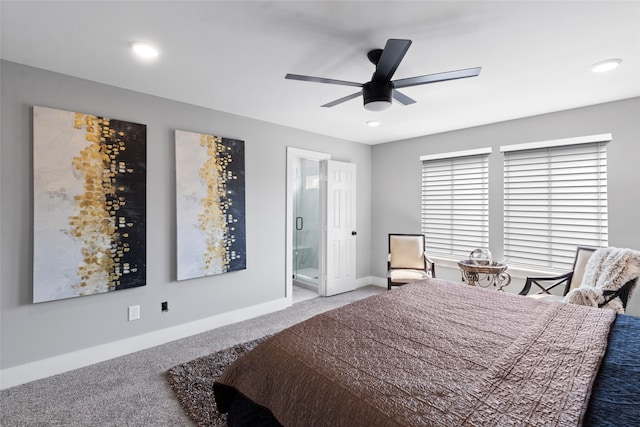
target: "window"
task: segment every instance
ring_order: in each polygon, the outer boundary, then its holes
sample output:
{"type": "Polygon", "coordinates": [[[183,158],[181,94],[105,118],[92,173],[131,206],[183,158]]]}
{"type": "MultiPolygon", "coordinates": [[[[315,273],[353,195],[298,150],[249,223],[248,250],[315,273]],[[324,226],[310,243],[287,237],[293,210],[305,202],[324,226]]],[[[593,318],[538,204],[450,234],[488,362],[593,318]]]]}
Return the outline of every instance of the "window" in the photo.
{"type": "Polygon", "coordinates": [[[504,258],[510,264],[563,270],[571,268],[577,246],[590,246],[599,247],[608,245],[607,190],[607,166],[606,145],[612,139],[610,134],[592,136],[501,147],[504,157],[504,258]]]}
{"type": "Polygon", "coordinates": [[[422,231],[427,241],[427,249],[431,255],[455,256],[461,259],[466,259],[471,251],[478,248],[488,248],[488,214],[488,158],[491,148],[425,156],[422,156],[422,207],[421,215],[422,231]]]}
{"type": "Polygon", "coordinates": [[[305,177],[305,189],[309,190],[310,189],[319,189],[319,185],[320,179],[319,175],[310,175],[305,177]]]}

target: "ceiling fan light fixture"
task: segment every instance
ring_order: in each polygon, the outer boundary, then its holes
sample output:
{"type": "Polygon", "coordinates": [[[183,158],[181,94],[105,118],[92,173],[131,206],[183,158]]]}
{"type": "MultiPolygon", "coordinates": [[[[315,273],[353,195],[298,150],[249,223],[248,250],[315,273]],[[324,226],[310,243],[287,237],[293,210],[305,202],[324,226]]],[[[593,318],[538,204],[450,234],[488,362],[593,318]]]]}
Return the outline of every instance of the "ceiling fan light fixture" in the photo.
{"type": "Polygon", "coordinates": [[[364,108],[370,111],[382,111],[388,109],[392,103],[392,97],[393,87],[390,83],[380,84],[372,81],[364,84],[363,88],[364,108]]]}
{"type": "Polygon", "coordinates": [[[596,63],[591,66],[591,71],[595,73],[599,73],[608,71],[612,70],[620,65],[623,59],[616,58],[612,58],[614,59],[609,59],[602,61],[596,63]]]}
{"type": "Polygon", "coordinates": [[[366,102],[365,100],[364,108],[370,111],[382,111],[387,109],[392,105],[391,101],[374,101],[366,102]]]}

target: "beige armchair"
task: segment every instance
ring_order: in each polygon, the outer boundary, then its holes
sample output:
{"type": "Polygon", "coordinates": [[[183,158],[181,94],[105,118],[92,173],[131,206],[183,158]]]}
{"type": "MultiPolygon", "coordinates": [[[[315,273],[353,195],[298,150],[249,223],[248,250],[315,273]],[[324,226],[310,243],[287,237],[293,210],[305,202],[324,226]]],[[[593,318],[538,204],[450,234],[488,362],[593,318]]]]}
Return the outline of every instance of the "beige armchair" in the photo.
{"type": "Polygon", "coordinates": [[[387,275],[389,291],[392,286],[397,286],[431,277],[435,277],[435,264],[427,255],[425,251],[425,237],[421,234],[389,234],[388,275],[387,275]]]}
{"type": "Polygon", "coordinates": [[[620,313],[624,313],[628,301],[640,276],[640,251],[610,247],[602,248],[577,247],[573,270],[560,276],[542,277],[528,277],[520,295],[552,301],[563,302],[602,308],[612,309],[620,313]],[[562,296],[552,290],[563,285],[562,296]],[[532,285],[536,286],[537,293],[530,295],[532,285]],[[550,286],[543,283],[549,282],[550,286]]]}
{"type": "Polygon", "coordinates": [[[562,302],[566,294],[572,289],[577,288],[581,285],[587,263],[591,255],[598,249],[591,247],[577,247],[573,266],[571,271],[566,273],[554,276],[533,276],[527,277],[524,288],[518,294],[523,295],[533,298],[541,299],[549,301],[562,302]],[[532,285],[535,285],[532,290],[532,285]]]}

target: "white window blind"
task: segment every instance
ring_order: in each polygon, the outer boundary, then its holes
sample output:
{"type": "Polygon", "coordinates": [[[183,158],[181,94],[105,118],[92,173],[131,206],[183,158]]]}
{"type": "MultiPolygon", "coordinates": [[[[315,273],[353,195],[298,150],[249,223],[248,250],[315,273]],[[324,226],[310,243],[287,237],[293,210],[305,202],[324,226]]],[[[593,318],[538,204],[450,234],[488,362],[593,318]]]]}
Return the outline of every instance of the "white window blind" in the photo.
{"type": "Polygon", "coordinates": [[[488,248],[489,219],[488,200],[488,159],[490,148],[465,152],[451,153],[445,155],[420,157],[423,162],[422,171],[422,209],[421,213],[422,231],[426,239],[427,249],[431,255],[451,255],[466,259],[471,251],[478,248],[488,248]]]}
{"type": "Polygon", "coordinates": [[[504,160],[504,253],[505,261],[512,265],[530,266],[562,270],[571,269],[577,246],[590,246],[599,247],[608,245],[607,188],[607,168],[606,145],[608,141],[586,142],[574,138],[566,141],[572,145],[554,145],[543,148],[518,150],[513,146],[505,147],[504,160]]]}

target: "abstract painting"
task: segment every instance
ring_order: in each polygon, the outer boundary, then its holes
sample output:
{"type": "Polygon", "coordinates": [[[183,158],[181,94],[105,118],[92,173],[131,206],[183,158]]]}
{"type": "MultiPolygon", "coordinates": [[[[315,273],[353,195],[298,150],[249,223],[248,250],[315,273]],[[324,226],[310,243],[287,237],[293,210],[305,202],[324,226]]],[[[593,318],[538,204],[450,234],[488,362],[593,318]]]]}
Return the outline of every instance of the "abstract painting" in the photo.
{"type": "Polygon", "coordinates": [[[33,110],[34,170],[34,250],[33,303],[42,302],[108,292],[146,285],[146,125],[70,111],[34,106],[33,110]]]}
{"type": "Polygon", "coordinates": [[[177,255],[177,279],[182,280],[219,274],[246,269],[245,200],[244,141],[231,139],[205,134],[175,130],[176,154],[177,255]]]}

